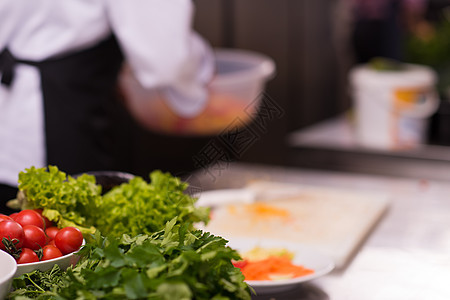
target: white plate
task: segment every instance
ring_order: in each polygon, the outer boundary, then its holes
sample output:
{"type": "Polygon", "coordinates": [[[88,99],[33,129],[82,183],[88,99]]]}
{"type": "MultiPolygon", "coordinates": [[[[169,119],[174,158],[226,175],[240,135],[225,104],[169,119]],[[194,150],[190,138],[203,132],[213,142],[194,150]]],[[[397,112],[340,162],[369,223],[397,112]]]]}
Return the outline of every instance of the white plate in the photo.
{"type": "Polygon", "coordinates": [[[316,279],[327,274],[333,270],[335,266],[333,260],[329,257],[310,247],[305,246],[301,244],[283,241],[264,239],[242,238],[237,238],[233,239],[229,239],[228,245],[239,252],[243,253],[257,246],[264,248],[284,248],[294,253],[293,263],[297,265],[301,265],[307,268],[314,270],[314,273],[309,275],[290,279],[272,280],[260,280],[262,281],[250,280],[246,281],[255,291],[258,294],[270,293],[282,291],[294,288],[300,283],[316,279]]]}

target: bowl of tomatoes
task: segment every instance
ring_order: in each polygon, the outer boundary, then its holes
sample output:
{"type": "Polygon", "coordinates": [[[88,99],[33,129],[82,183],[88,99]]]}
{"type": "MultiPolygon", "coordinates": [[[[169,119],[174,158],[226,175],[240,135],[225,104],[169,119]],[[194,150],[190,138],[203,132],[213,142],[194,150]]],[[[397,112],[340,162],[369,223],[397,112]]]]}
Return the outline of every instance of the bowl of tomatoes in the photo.
{"type": "Polygon", "coordinates": [[[17,270],[14,277],[36,270],[45,271],[52,268],[56,264],[63,270],[79,261],[76,253],[84,244],[83,236],[80,230],[74,227],[57,228],[47,219],[43,217],[40,210],[23,210],[8,216],[0,214],[0,236],[1,240],[0,247],[1,250],[8,253],[14,258],[17,263],[17,270]]]}

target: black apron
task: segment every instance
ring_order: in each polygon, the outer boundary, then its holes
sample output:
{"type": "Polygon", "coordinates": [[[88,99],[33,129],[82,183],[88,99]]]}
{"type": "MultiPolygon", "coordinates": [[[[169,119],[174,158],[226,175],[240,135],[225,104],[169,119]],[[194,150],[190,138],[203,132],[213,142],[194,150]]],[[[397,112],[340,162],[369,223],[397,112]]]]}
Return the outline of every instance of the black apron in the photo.
{"type": "Polygon", "coordinates": [[[128,168],[129,150],[128,146],[130,117],[117,96],[117,79],[122,63],[123,57],[115,38],[112,36],[96,45],[87,49],[37,62],[15,59],[7,50],[3,51],[0,68],[3,74],[1,83],[8,84],[14,79],[14,65],[20,63],[36,66],[40,72],[44,106],[45,133],[47,164],[56,165],[61,170],[70,174],[76,174],[81,172],[101,170],[123,170],[128,168]]]}

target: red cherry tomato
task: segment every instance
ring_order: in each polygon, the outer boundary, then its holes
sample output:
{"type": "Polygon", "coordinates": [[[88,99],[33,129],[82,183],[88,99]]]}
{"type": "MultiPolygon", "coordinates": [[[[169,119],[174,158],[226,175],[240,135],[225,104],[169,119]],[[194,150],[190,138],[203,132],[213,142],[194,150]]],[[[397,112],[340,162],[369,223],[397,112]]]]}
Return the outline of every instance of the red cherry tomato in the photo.
{"type": "Polygon", "coordinates": [[[61,250],[64,255],[78,250],[81,246],[83,241],[83,236],[80,230],[74,227],[66,227],[61,229],[56,235],[54,239],[56,247],[61,250]]]}
{"type": "Polygon", "coordinates": [[[13,219],[9,216],[2,214],[0,214],[0,222],[7,220],[13,221],[13,219]]]}
{"type": "Polygon", "coordinates": [[[248,263],[248,261],[246,260],[240,260],[238,261],[232,261],[233,265],[238,268],[241,268],[245,267],[248,263]]]}
{"type": "Polygon", "coordinates": [[[18,264],[29,263],[38,262],[39,260],[38,255],[32,250],[28,248],[22,248],[22,251],[19,258],[18,257],[17,262],[18,264]]]}
{"type": "Polygon", "coordinates": [[[50,227],[49,227],[45,229],[45,232],[47,236],[49,241],[53,240],[58,232],[59,232],[59,228],[54,226],[50,227]]]}
{"type": "Polygon", "coordinates": [[[50,241],[49,241],[47,245],[51,245],[56,247],[56,245],[54,239],[50,241]]]}
{"type": "Polygon", "coordinates": [[[40,214],[32,210],[23,210],[16,215],[14,219],[16,222],[23,226],[29,225],[33,225],[41,228],[44,229],[44,221],[40,214]]]}
{"type": "Polygon", "coordinates": [[[8,216],[11,217],[14,221],[15,218],[18,214],[19,213],[13,213],[8,216]]]}
{"type": "Polygon", "coordinates": [[[51,221],[46,217],[42,215],[43,210],[41,209],[34,209],[34,211],[35,211],[43,218],[44,222],[44,229],[54,226],[53,222],[51,221]]]}
{"type": "Polygon", "coordinates": [[[32,249],[33,250],[38,250],[46,245],[47,241],[47,238],[42,228],[32,225],[27,225],[23,227],[24,234],[25,236],[23,244],[23,247],[32,249]]]}
{"type": "Polygon", "coordinates": [[[46,245],[43,249],[43,253],[42,260],[43,261],[51,259],[60,257],[63,255],[61,251],[55,246],[50,245],[46,245]]]}
{"type": "MultiPolygon", "coordinates": [[[[0,222],[0,241],[3,241],[3,237],[15,243],[16,248],[21,248],[23,244],[24,238],[24,232],[22,226],[18,223],[14,221],[7,220],[0,222]]],[[[0,242],[0,249],[6,250],[4,245],[3,242],[0,242]]]]}

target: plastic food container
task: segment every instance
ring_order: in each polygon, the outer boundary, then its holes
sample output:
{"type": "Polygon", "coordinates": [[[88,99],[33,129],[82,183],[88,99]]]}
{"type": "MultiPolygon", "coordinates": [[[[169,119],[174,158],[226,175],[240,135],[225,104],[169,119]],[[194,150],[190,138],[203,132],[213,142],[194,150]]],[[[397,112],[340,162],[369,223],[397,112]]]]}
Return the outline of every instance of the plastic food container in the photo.
{"type": "Polygon", "coordinates": [[[259,53],[244,50],[230,49],[219,49],[215,51],[217,73],[216,77],[212,82],[210,86],[210,97],[215,100],[222,98],[228,103],[234,103],[238,109],[245,108],[247,113],[252,113],[259,105],[261,98],[261,93],[264,91],[266,82],[274,76],[275,70],[275,63],[268,57],[259,53]]]}
{"type": "Polygon", "coordinates": [[[256,52],[238,49],[216,49],[214,53],[215,57],[216,72],[208,88],[210,105],[200,115],[182,120],[169,118],[163,119],[156,114],[155,102],[151,100],[159,96],[156,91],[146,91],[139,83],[129,69],[125,68],[121,78],[121,86],[127,106],[135,119],[144,127],[148,129],[175,135],[206,135],[219,133],[229,126],[233,126],[236,120],[243,125],[253,118],[256,110],[261,102],[261,95],[265,88],[266,82],[275,75],[275,62],[267,56],[256,52]]]}
{"type": "Polygon", "coordinates": [[[5,297],[10,291],[12,279],[16,272],[17,266],[16,262],[12,256],[5,252],[1,250],[0,251],[0,300],[5,298],[5,297]]]}
{"type": "Polygon", "coordinates": [[[402,64],[400,70],[376,70],[367,65],[357,66],[350,71],[350,81],[355,110],[356,121],[355,126],[356,140],[361,146],[389,150],[413,148],[426,142],[430,117],[437,111],[439,100],[435,85],[438,77],[433,70],[425,66],[410,64],[402,64]]]}

